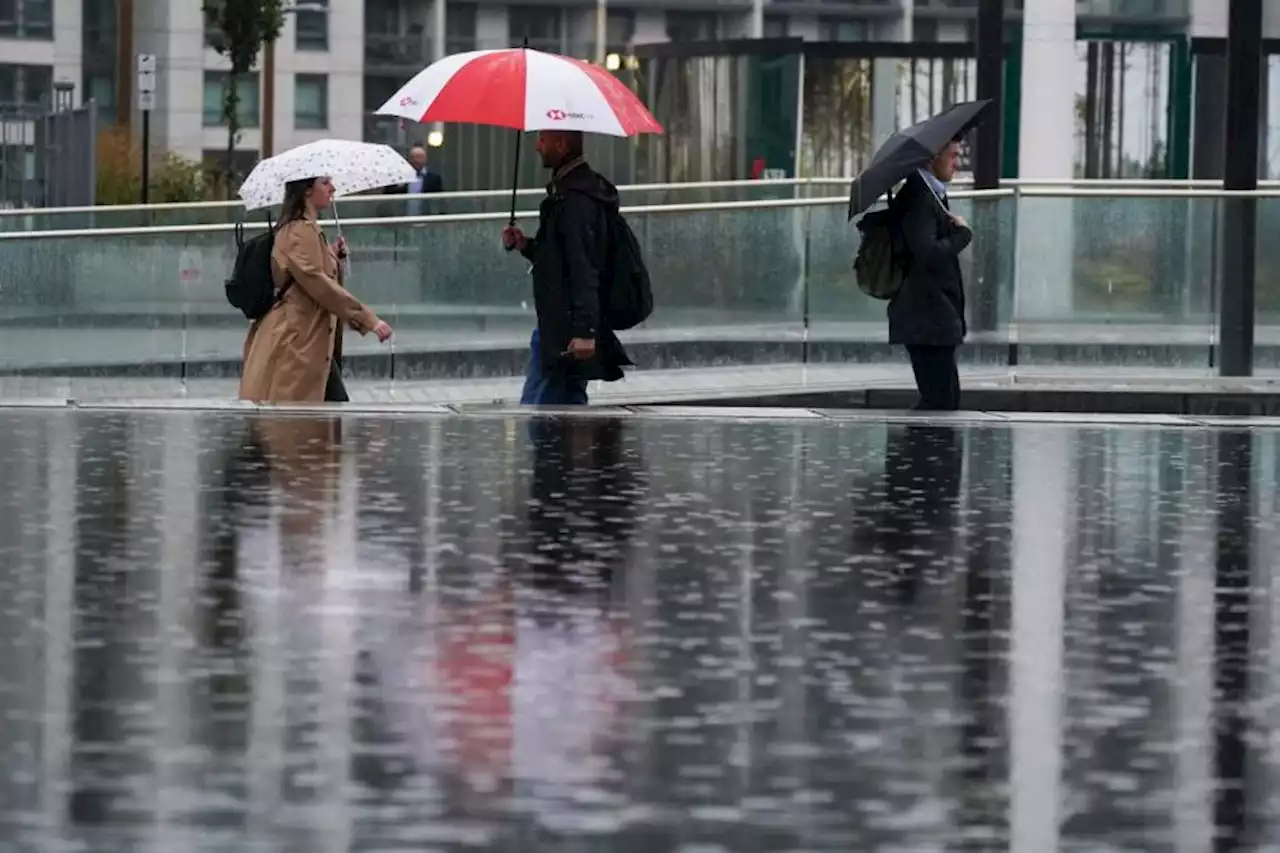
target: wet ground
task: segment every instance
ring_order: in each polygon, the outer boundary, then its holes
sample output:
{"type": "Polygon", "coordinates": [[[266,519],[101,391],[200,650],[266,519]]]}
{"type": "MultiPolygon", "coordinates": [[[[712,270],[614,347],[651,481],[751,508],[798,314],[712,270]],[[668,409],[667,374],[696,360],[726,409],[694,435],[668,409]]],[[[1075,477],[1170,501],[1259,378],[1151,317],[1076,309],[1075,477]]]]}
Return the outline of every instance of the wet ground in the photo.
{"type": "Polygon", "coordinates": [[[3,851],[785,851],[1152,851],[1278,848],[1276,663],[1277,429],[1139,425],[740,419],[643,415],[526,419],[509,416],[348,417],[45,410],[0,410],[0,842],[3,851]]]}

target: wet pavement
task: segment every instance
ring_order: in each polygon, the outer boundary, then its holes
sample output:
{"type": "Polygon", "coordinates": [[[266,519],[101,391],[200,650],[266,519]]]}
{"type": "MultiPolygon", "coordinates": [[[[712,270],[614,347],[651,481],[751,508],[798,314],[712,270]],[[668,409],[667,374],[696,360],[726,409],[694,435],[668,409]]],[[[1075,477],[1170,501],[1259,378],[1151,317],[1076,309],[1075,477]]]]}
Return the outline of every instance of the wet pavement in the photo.
{"type": "Polygon", "coordinates": [[[1069,423],[679,417],[640,413],[530,419],[506,414],[398,417],[46,410],[0,410],[0,732],[0,849],[7,851],[821,851],[1153,851],[1278,849],[1276,583],[1278,429],[1069,423]]]}

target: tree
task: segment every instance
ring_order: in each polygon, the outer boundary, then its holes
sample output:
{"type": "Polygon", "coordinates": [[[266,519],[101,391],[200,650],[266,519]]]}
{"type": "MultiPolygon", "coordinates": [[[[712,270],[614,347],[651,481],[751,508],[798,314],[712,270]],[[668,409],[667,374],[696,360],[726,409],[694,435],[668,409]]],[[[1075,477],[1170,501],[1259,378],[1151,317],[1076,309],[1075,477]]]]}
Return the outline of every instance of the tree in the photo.
{"type": "Polygon", "coordinates": [[[277,39],[282,28],[285,6],[283,0],[204,0],[203,7],[207,28],[212,34],[211,45],[217,52],[230,60],[230,66],[223,95],[222,111],[228,131],[224,186],[229,199],[234,183],[234,151],[240,133],[238,81],[253,69],[262,46],[277,39]]]}

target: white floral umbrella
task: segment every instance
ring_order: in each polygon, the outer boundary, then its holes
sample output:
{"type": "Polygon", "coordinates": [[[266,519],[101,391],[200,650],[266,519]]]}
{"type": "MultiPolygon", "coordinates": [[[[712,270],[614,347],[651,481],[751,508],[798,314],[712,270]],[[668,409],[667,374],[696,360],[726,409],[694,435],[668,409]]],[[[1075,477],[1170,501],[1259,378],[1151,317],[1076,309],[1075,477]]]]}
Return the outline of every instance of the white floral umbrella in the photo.
{"type": "Polygon", "coordinates": [[[397,152],[387,145],[335,139],[327,139],[308,143],[259,162],[242,184],[239,193],[247,209],[253,210],[279,204],[284,200],[285,184],[293,181],[319,177],[330,177],[338,197],[386,186],[411,183],[416,177],[415,169],[397,152]]]}

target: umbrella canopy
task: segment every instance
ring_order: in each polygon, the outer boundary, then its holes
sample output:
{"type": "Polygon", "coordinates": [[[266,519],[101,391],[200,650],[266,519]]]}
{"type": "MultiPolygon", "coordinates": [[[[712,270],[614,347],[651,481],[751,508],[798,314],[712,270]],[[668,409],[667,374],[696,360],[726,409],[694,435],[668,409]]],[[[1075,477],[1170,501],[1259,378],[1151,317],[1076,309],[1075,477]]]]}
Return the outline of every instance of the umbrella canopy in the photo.
{"type": "Polygon", "coordinates": [[[850,220],[868,208],[894,185],[933,160],[951,140],[965,133],[981,121],[986,111],[993,104],[989,99],[956,104],[936,116],[893,134],[879,149],[869,164],[852,184],[849,211],[850,220]]]}
{"type": "Polygon", "coordinates": [[[240,187],[239,193],[249,211],[283,202],[286,183],[316,177],[329,177],[332,181],[336,195],[341,196],[397,184],[407,184],[415,179],[416,172],[403,156],[387,145],[332,139],[305,144],[259,162],[240,187]]]}
{"type": "Polygon", "coordinates": [[[464,52],[446,57],[423,69],[375,112],[423,123],[435,122],[466,123],[505,127],[526,131],[545,130],[571,130],[623,137],[646,133],[662,133],[662,128],[637,96],[609,71],[581,60],[524,48],[464,52]]]}

